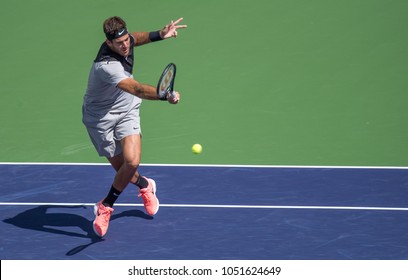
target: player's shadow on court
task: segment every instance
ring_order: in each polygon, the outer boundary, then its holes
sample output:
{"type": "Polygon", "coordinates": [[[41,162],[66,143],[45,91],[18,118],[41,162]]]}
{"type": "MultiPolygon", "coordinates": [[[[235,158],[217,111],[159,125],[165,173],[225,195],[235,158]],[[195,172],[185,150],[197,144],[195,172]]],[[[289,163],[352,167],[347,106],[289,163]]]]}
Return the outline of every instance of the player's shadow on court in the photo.
{"type": "MultiPolygon", "coordinates": [[[[16,215],[16,216],[12,218],[4,219],[3,222],[25,229],[33,230],[57,234],[73,237],[78,237],[88,239],[91,241],[86,244],[78,246],[70,250],[65,254],[68,256],[72,256],[82,251],[93,244],[98,243],[105,240],[100,238],[94,233],[92,225],[93,221],[76,214],[66,213],[47,213],[48,210],[52,208],[82,208],[86,209],[86,206],[63,206],[43,205],[25,211],[16,215]],[[78,227],[85,233],[81,233],[58,229],[58,227],[78,227]]],[[[123,217],[137,217],[147,219],[153,219],[152,217],[139,210],[128,210],[111,216],[111,221],[123,217]]]]}

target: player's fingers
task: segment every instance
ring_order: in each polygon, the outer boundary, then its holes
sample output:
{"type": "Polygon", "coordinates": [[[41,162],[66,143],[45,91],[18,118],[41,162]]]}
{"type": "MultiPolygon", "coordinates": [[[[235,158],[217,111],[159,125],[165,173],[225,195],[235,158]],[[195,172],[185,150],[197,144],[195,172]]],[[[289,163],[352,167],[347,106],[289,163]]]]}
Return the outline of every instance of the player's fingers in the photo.
{"type": "Polygon", "coordinates": [[[173,104],[177,104],[179,101],[179,99],[175,97],[171,97],[173,98],[168,99],[169,103],[173,104]]]}
{"type": "MultiPolygon", "coordinates": [[[[178,19],[173,23],[176,25],[184,19],[182,18],[180,18],[178,19]]],[[[172,22],[173,22],[173,21],[172,20],[172,22]]]]}
{"type": "Polygon", "coordinates": [[[173,93],[175,94],[169,94],[168,97],[168,101],[172,104],[177,104],[180,100],[180,94],[177,92],[173,93]]]}
{"type": "Polygon", "coordinates": [[[185,28],[188,26],[186,25],[178,25],[174,27],[177,29],[180,28],[185,28]]]}

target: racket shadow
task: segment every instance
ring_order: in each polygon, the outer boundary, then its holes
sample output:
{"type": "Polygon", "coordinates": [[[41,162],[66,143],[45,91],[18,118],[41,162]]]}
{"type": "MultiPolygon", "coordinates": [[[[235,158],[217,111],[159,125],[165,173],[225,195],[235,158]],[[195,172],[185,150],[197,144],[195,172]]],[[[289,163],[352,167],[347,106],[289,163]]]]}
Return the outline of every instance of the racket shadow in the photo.
{"type": "MultiPolygon", "coordinates": [[[[118,214],[112,215],[110,221],[125,217],[135,217],[147,219],[152,219],[154,218],[150,216],[139,210],[128,210],[122,212],[118,214]]],[[[78,246],[72,249],[65,254],[68,256],[72,256],[82,251],[92,245],[96,243],[98,243],[103,241],[106,239],[100,238],[93,233],[93,229],[91,229],[93,236],[90,243],[78,246]]]]}
{"type": "Polygon", "coordinates": [[[90,239],[91,243],[79,246],[69,251],[66,255],[70,256],[80,252],[87,247],[93,244],[101,241],[94,233],[92,227],[92,221],[89,220],[79,215],[68,213],[48,213],[49,210],[55,208],[63,209],[82,208],[86,209],[86,206],[62,206],[42,205],[22,212],[11,218],[5,219],[2,221],[20,228],[37,231],[63,235],[71,237],[76,237],[90,239]],[[59,229],[59,227],[79,227],[84,233],[59,229]]]}
{"type": "MultiPolygon", "coordinates": [[[[76,206],[64,206],[43,205],[30,209],[24,211],[11,218],[4,219],[3,222],[24,229],[50,233],[79,238],[89,239],[89,243],[77,246],[70,250],[64,255],[68,256],[72,256],[80,252],[94,244],[104,241],[105,240],[100,238],[93,232],[93,221],[87,219],[80,215],[69,213],[49,213],[48,211],[55,208],[64,209],[82,208],[87,210],[87,207],[82,205],[76,206]],[[61,227],[76,227],[83,231],[84,233],[59,229],[61,227]]],[[[113,220],[125,217],[135,217],[147,219],[154,219],[140,210],[128,210],[114,215],[110,218],[113,220]]]]}
{"type": "Polygon", "coordinates": [[[12,218],[5,219],[2,221],[20,228],[51,233],[75,237],[89,238],[92,233],[92,222],[85,218],[79,215],[67,213],[48,213],[48,210],[54,208],[82,208],[86,209],[86,206],[54,206],[42,205],[25,211],[18,214],[12,218]],[[86,233],[81,233],[58,229],[54,227],[78,227],[86,233]]]}

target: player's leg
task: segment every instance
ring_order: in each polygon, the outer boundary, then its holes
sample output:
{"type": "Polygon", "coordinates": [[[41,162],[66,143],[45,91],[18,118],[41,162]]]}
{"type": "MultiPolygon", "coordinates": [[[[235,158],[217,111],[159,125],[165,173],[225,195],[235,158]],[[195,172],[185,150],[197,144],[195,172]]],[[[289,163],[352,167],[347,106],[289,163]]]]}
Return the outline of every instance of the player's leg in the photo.
{"type": "MultiPolygon", "coordinates": [[[[112,166],[116,171],[120,171],[119,170],[122,166],[124,162],[123,154],[122,153],[120,154],[115,156],[111,158],[108,158],[108,160],[112,166]]],[[[130,181],[130,183],[136,184],[137,180],[138,182],[139,174],[137,170],[133,176],[130,181]]]]}
{"type": "Polygon", "coordinates": [[[154,180],[141,176],[137,170],[140,164],[141,152],[141,138],[140,134],[125,136],[121,141],[122,153],[114,157],[108,159],[111,164],[117,172],[111,189],[115,192],[105,198],[105,201],[109,201],[113,204],[117,198],[130,182],[136,185],[140,188],[140,196],[142,197],[146,212],[150,215],[156,214],[159,208],[159,202],[155,194],[156,192],[156,184],[154,180]]]}
{"type": "MultiPolygon", "coordinates": [[[[138,172],[137,171],[140,161],[140,136],[136,134],[128,136],[121,140],[121,152],[115,156],[107,158],[113,167],[117,172],[115,176],[114,181],[106,197],[102,200],[102,204],[106,206],[113,207],[114,204],[128,184],[129,182],[136,183],[140,181],[138,172]]],[[[148,183],[146,180],[144,187],[147,187],[148,183]]]]}
{"type": "Polygon", "coordinates": [[[121,141],[122,149],[122,153],[112,158],[108,159],[111,164],[117,171],[113,182],[113,186],[119,191],[123,191],[125,189],[129,182],[136,183],[139,176],[137,170],[138,166],[139,167],[141,155],[141,139],[140,134],[135,134],[124,137],[121,141]]]}
{"type": "MultiPolygon", "coordinates": [[[[113,168],[118,172],[119,170],[122,166],[124,162],[123,154],[121,153],[111,158],[107,158],[113,168]]],[[[136,184],[137,180],[139,176],[139,174],[137,170],[133,176],[130,181],[131,183],[136,184]]]]}
{"type": "MultiPolygon", "coordinates": [[[[110,157],[115,150],[115,142],[111,140],[113,140],[113,130],[108,126],[100,127],[101,119],[95,119],[92,115],[86,114],[86,110],[84,108],[84,114],[83,121],[86,127],[93,144],[95,148],[100,156],[110,157]]],[[[94,210],[95,218],[93,222],[93,229],[96,235],[102,237],[106,235],[109,225],[111,215],[114,210],[111,205],[102,203],[105,201],[103,199],[94,205],[94,210]]]]}
{"type": "Polygon", "coordinates": [[[96,217],[93,223],[93,227],[95,232],[98,236],[103,237],[107,232],[109,225],[110,217],[113,210],[113,206],[114,204],[133,177],[138,177],[137,171],[140,161],[140,134],[135,134],[123,138],[121,142],[122,149],[122,153],[112,157],[108,157],[109,162],[117,172],[115,176],[114,181],[107,195],[104,199],[97,203],[94,210],[96,217]]]}

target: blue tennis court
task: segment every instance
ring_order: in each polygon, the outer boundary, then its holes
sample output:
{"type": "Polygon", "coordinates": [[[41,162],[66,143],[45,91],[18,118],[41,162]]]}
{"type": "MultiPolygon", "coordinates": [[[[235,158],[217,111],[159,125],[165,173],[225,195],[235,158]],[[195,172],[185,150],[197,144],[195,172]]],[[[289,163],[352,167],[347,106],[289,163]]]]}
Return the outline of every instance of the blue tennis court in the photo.
{"type": "Polygon", "coordinates": [[[93,204],[105,195],[115,173],[109,165],[65,164],[4,164],[0,165],[1,210],[0,215],[1,240],[0,256],[2,260],[53,259],[106,259],[197,260],[202,259],[225,260],[265,260],[269,259],[290,260],[395,260],[408,259],[408,168],[360,168],[310,167],[162,165],[144,165],[140,167],[141,173],[156,180],[161,207],[157,215],[153,218],[145,214],[136,186],[129,186],[117,201],[107,236],[103,239],[97,238],[92,231],[93,204]]]}

